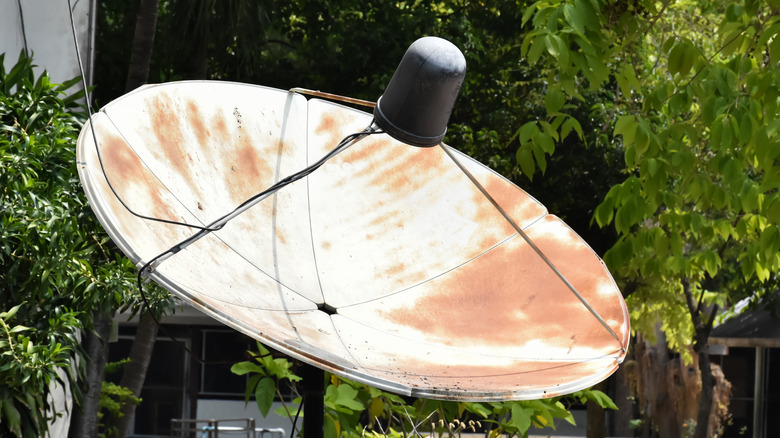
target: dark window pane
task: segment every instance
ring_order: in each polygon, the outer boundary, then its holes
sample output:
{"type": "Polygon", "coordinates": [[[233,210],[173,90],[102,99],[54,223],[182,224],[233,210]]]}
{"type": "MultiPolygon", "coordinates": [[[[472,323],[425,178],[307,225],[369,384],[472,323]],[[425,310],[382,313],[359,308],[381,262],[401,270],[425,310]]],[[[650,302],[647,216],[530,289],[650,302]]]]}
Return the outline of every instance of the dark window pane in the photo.
{"type": "Polygon", "coordinates": [[[234,331],[206,330],[203,334],[203,358],[205,363],[202,368],[201,393],[207,395],[231,395],[243,398],[246,388],[247,376],[240,376],[233,374],[230,370],[232,365],[246,359],[246,351],[250,349],[254,343],[251,339],[240,333],[234,331]]]}

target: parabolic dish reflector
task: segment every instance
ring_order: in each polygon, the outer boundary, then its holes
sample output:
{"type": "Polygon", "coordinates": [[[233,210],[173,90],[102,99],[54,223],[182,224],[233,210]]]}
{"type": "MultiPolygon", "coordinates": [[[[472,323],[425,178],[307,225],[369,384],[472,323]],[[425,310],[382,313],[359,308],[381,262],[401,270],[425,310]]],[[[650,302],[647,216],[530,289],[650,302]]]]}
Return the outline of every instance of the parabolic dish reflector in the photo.
{"type": "MultiPolygon", "coordinates": [[[[589,387],[613,373],[624,358],[629,338],[628,309],[605,264],[578,235],[531,196],[479,162],[456,152],[458,158],[592,307],[586,307],[440,148],[417,148],[399,142],[382,133],[358,141],[308,176],[289,185],[160,263],[150,274],[152,279],[204,313],[290,356],[342,376],[401,394],[430,398],[483,401],[550,397],[589,387]]],[[[267,87],[212,81],[195,81],[146,86],[107,104],[82,131],[77,150],[81,180],[92,208],[116,245],[139,267],[199,231],[193,228],[142,219],[130,213],[108,186],[106,176],[126,206],[142,215],[205,226],[280,180],[316,162],[344,138],[371,125],[372,115],[333,103],[267,87]],[[90,129],[94,129],[105,174],[90,129]]]]}

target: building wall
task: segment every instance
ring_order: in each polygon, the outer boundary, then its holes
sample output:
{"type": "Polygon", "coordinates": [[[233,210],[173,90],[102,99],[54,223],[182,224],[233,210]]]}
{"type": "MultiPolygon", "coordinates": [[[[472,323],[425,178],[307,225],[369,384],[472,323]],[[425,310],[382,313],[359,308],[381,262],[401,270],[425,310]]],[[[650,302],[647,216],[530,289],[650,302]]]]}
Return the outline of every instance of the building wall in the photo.
{"type": "MultiPolygon", "coordinates": [[[[15,64],[21,51],[25,50],[33,55],[37,76],[45,70],[49,72],[53,82],[60,83],[80,76],[73,37],[67,0],[0,0],[0,53],[5,53],[4,66],[7,71],[15,64]]],[[[94,33],[96,0],[73,0],[73,15],[79,43],[82,61],[86,74],[88,83],[92,83],[92,66],[94,58],[94,33]]]]}
{"type": "MultiPolygon", "coordinates": [[[[292,420],[275,414],[272,412],[283,405],[279,402],[274,403],[268,417],[264,418],[253,401],[246,405],[243,401],[229,400],[221,400],[199,399],[197,405],[197,411],[196,418],[201,419],[255,418],[255,422],[256,428],[267,429],[284,429],[283,437],[289,437],[292,426],[292,420]]],[[[298,421],[298,426],[301,426],[302,419],[300,417],[298,421]]]]}

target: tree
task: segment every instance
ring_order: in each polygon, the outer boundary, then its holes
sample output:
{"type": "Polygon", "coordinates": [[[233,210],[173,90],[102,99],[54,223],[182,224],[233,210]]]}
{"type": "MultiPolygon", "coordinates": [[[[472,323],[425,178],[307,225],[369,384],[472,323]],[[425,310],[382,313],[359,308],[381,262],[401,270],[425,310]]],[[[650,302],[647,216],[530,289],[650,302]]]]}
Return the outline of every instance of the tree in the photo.
{"type": "MultiPolygon", "coordinates": [[[[775,288],[780,268],[780,193],[779,141],[777,131],[780,78],[775,73],[780,57],[780,4],[775,1],[652,1],[566,0],[552,2],[540,1],[527,8],[523,20],[530,26],[523,43],[523,54],[531,62],[547,68],[547,118],[553,120],[568,109],[569,102],[581,100],[587,90],[606,89],[614,96],[602,109],[614,146],[624,154],[625,180],[611,188],[593,217],[600,226],[612,225],[621,237],[604,258],[619,278],[627,295],[634,330],[651,337],[658,320],[670,346],[688,360],[697,359],[702,383],[695,437],[712,436],[713,376],[707,348],[708,336],[719,310],[747,296],[759,297],[775,288]]],[[[546,152],[546,140],[528,145],[537,165],[546,152]]],[[[517,160],[532,160],[520,147],[517,160]]]]}
{"type": "Polygon", "coordinates": [[[144,84],[148,81],[149,71],[153,48],[157,22],[159,0],[140,0],[139,9],[137,15],[126,85],[125,87],[126,91],[130,91],[144,84]]]}
{"type": "Polygon", "coordinates": [[[73,112],[79,92],[63,98],[64,92],[78,80],[52,85],[46,73],[35,79],[31,60],[22,54],[14,67],[8,73],[1,67],[4,54],[0,56],[0,404],[0,436],[44,437],[50,420],[64,413],[52,411],[48,396],[53,385],[68,385],[81,402],[79,382],[84,376],[84,365],[89,362],[80,344],[80,331],[93,329],[93,313],[102,309],[115,308],[128,301],[134,267],[128,260],[117,256],[89,208],[78,181],[75,157],[75,141],[82,122],[73,112]],[[67,382],[57,377],[57,369],[66,370],[67,382]]]}

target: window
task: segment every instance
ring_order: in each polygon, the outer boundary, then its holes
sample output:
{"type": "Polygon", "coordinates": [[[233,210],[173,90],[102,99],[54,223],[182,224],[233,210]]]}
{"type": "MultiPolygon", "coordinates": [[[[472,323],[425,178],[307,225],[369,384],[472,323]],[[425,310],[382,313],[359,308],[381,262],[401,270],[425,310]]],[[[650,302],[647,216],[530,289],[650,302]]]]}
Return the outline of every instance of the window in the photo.
{"type": "MultiPolygon", "coordinates": [[[[158,337],[155,342],[141,395],[142,401],[140,405],[136,407],[134,424],[132,432],[133,436],[151,435],[156,436],[168,436],[170,432],[170,418],[181,418],[186,413],[185,384],[188,369],[185,351],[179,346],[166,337],[158,337]]],[[[120,336],[116,343],[111,343],[109,349],[109,361],[117,361],[128,357],[133,341],[131,336],[120,336]]],[[[118,383],[121,373],[106,377],[118,383]]],[[[179,339],[180,342],[188,343],[188,339],[179,339]]]]}
{"type": "MultiPolygon", "coordinates": [[[[250,375],[237,376],[229,370],[236,363],[249,360],[250,356],[246,352],[250,350],[256,351],[256,341],[239,332],[228,329],[202,329],[202,360],[199,396],[205,398],[236,399],[243,400],[250,375]]],[[[280,384],[279,389],[285,400],[293,400],[295,391],[289,386],[289,382],[285,381],[280,384]]],[[[282,355],[272,351],[275,357],[282,357],[282,355]]]]}
{"type": "Polygon", "coordinates": [[[202,331],[202,358],[204,363],[201,368],[201,379],[199,391],[201,395],[243,399],[247,384],[248,376],[239,376],[232,373],[230,369],[235,363],[247,360],[246,352],[254,347],[255,341],[236,331],[223,329],[207,329],[202,331]]]}

